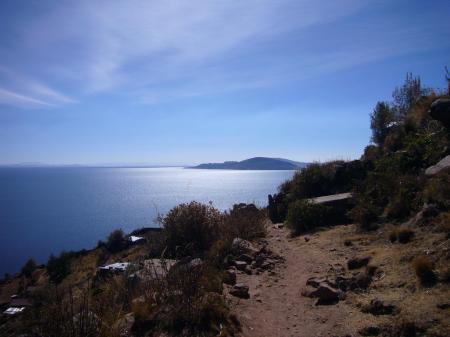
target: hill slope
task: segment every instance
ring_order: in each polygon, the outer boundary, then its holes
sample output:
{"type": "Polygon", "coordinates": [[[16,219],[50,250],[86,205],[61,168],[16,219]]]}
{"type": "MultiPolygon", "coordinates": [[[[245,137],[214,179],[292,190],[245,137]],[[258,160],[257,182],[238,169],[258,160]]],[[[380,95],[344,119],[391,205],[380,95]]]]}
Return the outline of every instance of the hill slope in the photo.
{"type": "Polygon", "coordinates": [[[246,170],[295,170],[303,168],[308,164],[305,163],[297,162],[286,159],[278,158],[256,157],[248,159],[241,161],[228,161],[221,163],[211,163],[201,164],[192,168],[200,169],[223,169],[246,170]]]}

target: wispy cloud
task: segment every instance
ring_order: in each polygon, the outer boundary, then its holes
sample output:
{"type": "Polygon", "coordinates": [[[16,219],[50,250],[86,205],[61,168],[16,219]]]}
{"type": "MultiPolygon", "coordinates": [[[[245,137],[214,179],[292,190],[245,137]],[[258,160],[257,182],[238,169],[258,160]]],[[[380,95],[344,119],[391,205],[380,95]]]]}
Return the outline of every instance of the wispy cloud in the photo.
{"type": "Polygon", "coordinates": [[[38,78],[40,84],[25,83],[18,91],[8,86],[8,90],[50,104],[68,104],[74,100],[63,93],[67,87],[72,97],[106,93],[120,93],[133,97],[136,102],[151,103],[179,98],[272,85],[284,81],[300,80],[318,74],[323,70],[332,71],[344,69],[359,63],[370,62],[426,47],[426,43],[417,43],[417,37],[424,42],[434,33],[433,27],[417,25],[417,32],[412,32],[408,22],[372,19],[352,26],[346,25],[345,18],[365,10],[387,5],[390,1],[374,1],[344,0],[337,2],[322,0],[257,0],[235,1],[172,0],[156,1],[85,1],[54,4],[51,10],[43,10],[16,30],[17,41],[13,41],[10,50],[0,48],[0,52],[10,56],[9,69],[26,69],[29,78],[38,78]],[[57,90],[42,83],[58,83],[57,90]],[[333,29],[336,22],[340,23],[339,29],[333,29]],[[28,55],[33,55],[32,62],[28,55]]]}
{"type": "Polygon", "coordinates": [[[0,66],[0,104],[9,105],[24,108],[34,108],[53,107],[64,104],[74,103],[77,101],[61,93],[42,83],[14,72],[3,66],[0,66]]]}

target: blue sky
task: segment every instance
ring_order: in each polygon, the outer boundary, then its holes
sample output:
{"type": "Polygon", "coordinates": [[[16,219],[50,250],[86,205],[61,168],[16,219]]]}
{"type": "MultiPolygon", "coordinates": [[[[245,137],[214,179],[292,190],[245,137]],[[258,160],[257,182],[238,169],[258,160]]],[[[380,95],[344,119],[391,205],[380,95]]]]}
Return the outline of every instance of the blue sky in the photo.
{"type": "Polygon", "coordinates": [[[389,100],[394,87],[401,84],[407,71],[419,75],[427,86],[445,88],[444,65],[450,65],[450,1],[373,0],[307,1],[303,0],[189,1],[180,0],[148,1],[67,1],[1,0],[0,5],[0,163],[37,162],[55,164],[114,164],[121,163],[182,164],[243,159],[254,156],[284,157],[301,161],[358,158],[370,139],[369,115],[377,100],[389,100]]]}

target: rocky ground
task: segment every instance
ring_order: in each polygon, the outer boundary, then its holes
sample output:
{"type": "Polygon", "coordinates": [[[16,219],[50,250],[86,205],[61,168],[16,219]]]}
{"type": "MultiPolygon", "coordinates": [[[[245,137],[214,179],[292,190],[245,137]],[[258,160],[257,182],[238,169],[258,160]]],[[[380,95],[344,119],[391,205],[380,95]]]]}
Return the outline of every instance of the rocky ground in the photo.
{"type": "Polygon", "coordinates": [[[253,260],[244,257],[238,257],[230,263],[239,267],[230,267],[237,275],[237,285],[227,287],[229,301],[241,324],[241,337],[294,336],[362,336],[387,335],[409,336],[422,335],[426,331],[429,336],[448,336],[450,331],[450,290],[448,284],[440,283],[430,288],[420,287],[411,267],[409,255],[428,246],[448,251],[448,241],[440,235],[427,235],[428,240],[414,240],[407,245],[393,244],[388,240],[388,232],[384,230],[369,234],[359,233],[354,225],[336,227],[309,235],[291,238],[286,230],[277,226],[269,226],[267,238],[261,242],[259,248],[264,247],[261,251],[247,252],[253,260]]]}

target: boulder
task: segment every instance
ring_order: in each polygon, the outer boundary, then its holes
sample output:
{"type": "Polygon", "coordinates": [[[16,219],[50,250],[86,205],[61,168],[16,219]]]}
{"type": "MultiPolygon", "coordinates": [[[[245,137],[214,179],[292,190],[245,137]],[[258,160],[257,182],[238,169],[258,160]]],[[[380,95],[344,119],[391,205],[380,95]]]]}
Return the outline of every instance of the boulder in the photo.
{"type": "Polygon", "coordinates": [[[239,238],[235,238],[232,242],[232,250],[235,255],[247,254],[253,256],[255,256],[258,252],[258,251],[249,241],[239,238]]]}
{"type": "Polygon", "coordinates": [[[436,175],[442,171],[450,168],[450,155],[449,155],[445,157],[436,164],[427,168],[425,171],[425,175],[429,176],[433,176],[436,175]]]}
{"type": "Polygon", "coordinates": [[[229,269],[224,272],[223,281],[226,284],[231,285],[235,285],[236,283],[236,273],[233,269],[229,269]]]}
{"type": "Polygon", "coordinates": [[[236,268],[237,269],[241,271],[244,271],[247,267],[248,266],[246,262],[244,261],[235,261],[234,264],[236,268]]]}
{"type": "Polygon", "coordinates": [[[304,292],[303,295],[309,297],[314,298],[318,298],[318,300],[317,304],[326,304],[335,303],[339,301],[339,291],[336,289],[325,283],[320,283],[318,287],[315,289],[311,291],[304,292]]]}
{"type": "Polygon", "coordinates": [[[376,325],[372,325],[363,328],[359,330],[359,334],[363,336],[377,336],[381,333],[381,329],[377,326],[376,325]]]}
{"type": "Polygon", "coordinates": [[[249,294],[249,287],[246,285],[242,283],[238,283],[240,284],[235,284],[231,290],[230,289],[230,294],[236,297],[248,299],[250,297],[249,294]]]}
{"type": "Polygon", "coordinates": [[[370,262],[371,258],[372,257],[364,257],[360,258],[356,257],[349,260],[348,259],[347,266],[349,270],[351,270],[360,268],[365,266],[370,262]]]}
{"type": "Polygon", "coordinates": [[[335,281],[338,288],[344,291],[360,289],[367,289],[370,284],[372,280],[371,275],[365,272],[358,272],[349,277],[345,276],[337,276],[335,281]]]}
{"type": "Polygon", "coordinates": [[[366,313],[370,313],[374,315],[391,315],[397,312],[397,309],[395,305],[389,302],[380,300],[376,298],[371,300],[369,304],[363,306],[362,311],[366,313]]]}
{"type": "Polygon", "coordinates": [[[430,116],[434,119],[440,121],[446,128],[450,128],[450,99],[448,98],[440,98],[435,101],[431,104],[430,111],[430,116]]]}
{"type": "Polygon", "coordinates": [[[246,254],[243,254],[239,256],[238,260],[246,262],[247,264],[251,264],[253,260],[253,259],[250,255],[246,254]]]}

